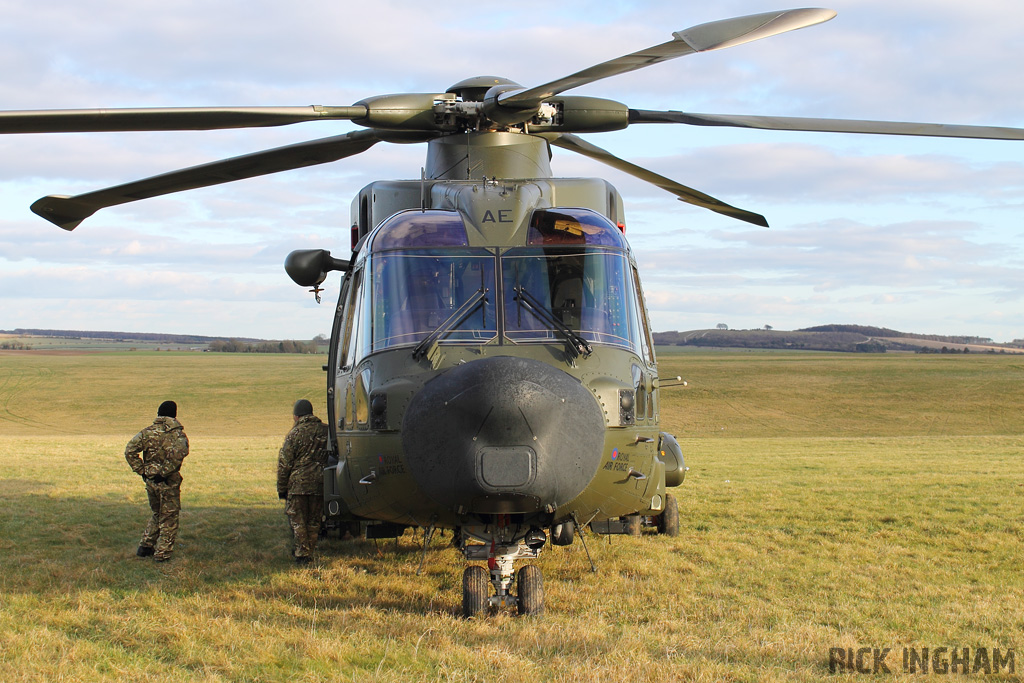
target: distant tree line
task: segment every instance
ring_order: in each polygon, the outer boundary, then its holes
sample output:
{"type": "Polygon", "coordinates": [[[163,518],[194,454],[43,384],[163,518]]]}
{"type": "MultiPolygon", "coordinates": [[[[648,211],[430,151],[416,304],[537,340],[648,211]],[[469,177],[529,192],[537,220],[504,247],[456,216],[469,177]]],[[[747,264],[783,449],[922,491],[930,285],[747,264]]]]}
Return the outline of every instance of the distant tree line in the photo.
{"type": "Polygon", "coordinates": [[[31,350],[32,346],[19,341],[3,341],[0,345],[0,350],[31,350]]]}
{"type": "Polygon", "coordinates": [[[870,326],[843,324],[830,324],[799,329],[798,332],[818,332],[841,333],[855,333],[870,337],[901,337],[914,336],[910,334],[886,328],[882,328],[870,326]]]}
{"type": "Polygon", "coordinates": [[[276,341],[264,341],[253,343],[235,339],[215,340],[209,343],[208,350],[212,352],[241,353],[285,353],[314,354],[319,353],[318,339],[306,342],[292,340],[276,341]]]}
{"type": "MultiPolygon", "coordinates": [[[[924,347],[920,348],[916,353],[925,354],[953,354],[970,353],[970,350],[966,346],[961,349],[959,348],[950,348],[942,345],[941,349],[936,348],[924,347]]],[[[987,353],[996,353],[995,349],[989,349],[987,353]]],[[[1005,348],[1000,351],[1005,354],[1005,348]]]]}

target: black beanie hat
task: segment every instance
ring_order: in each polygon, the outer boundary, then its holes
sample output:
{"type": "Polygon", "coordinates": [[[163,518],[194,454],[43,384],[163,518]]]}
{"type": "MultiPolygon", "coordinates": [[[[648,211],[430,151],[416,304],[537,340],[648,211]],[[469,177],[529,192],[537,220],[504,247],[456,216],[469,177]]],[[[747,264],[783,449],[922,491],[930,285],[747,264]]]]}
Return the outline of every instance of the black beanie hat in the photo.
{"type": "Polygon", "coordinates": [[[175,401],[165,401],[158,407],[158,416],[176,418],[177,407],[175,401]]]}
{"type": "Polygon", "coordinates": [[[299,417],[312,414],[314,412],[310,401],[306,399],[300,399],[294,404],[293,415],[299,417]]]}

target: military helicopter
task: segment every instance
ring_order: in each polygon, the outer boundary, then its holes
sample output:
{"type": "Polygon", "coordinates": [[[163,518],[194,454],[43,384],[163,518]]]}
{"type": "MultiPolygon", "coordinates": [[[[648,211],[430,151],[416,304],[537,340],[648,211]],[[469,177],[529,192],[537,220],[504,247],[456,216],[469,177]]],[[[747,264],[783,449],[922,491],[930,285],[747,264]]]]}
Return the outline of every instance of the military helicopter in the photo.
{"type": "Polygon", "coordinates": [[[659,427],[660,389],[671,383],[659,377],[636,261],[625,238],[623,200],[614,186],[598,178],[554,178],[550,164],[551,146],[582,154],[656,185],[685,202],[764,227],[764,218],[630,163],[577,136],[619,130],[633,124],[666,123],[782,130],[1022,140],[1024,129],[810,118],[722,115],[634,109],[613,100],[562,94],[577,87],[680,57],[734,46],[825,22],[836,15],[828,9],[795,9],[715,21],[673,33],[672,39],[531,88],[491,75],[466,79],[439,93],[377,95],[346,106],[0,111],[0,133],[24,133],[218,129],[273,126],[320,120],[348,120],[363,130],[218,161],[76,196],[49,195],[33,203],[32,211],[69,231],[99,209],[156,196],[346,159],[381,143],[427,143],[426,163],[417,179],[372,182],[353,198],[347,259],[320,248],[291,252],[284,265],[292,280],[316,294],[331,271],[344,273],[327,361],[327,404],[332,450],[324,491],[328,520],[336,527],[359,524],[369,538],[395,537],[409,527],[423,527],[425,547],[434,529],[454,529],[457,547],[470,562],[463,575],[462,613],[472,616],[510,605],[524,615],[543,612],[543,579],[537,564],[515,567],[515,562],[536,558],[546,542],[566,546],[585,525],[605,533],[635,531],[640,520],[653,518],[664,534],[678,531],[678,503],[668,489],[682,484],[686,470],[679,444],[659,427]]]}

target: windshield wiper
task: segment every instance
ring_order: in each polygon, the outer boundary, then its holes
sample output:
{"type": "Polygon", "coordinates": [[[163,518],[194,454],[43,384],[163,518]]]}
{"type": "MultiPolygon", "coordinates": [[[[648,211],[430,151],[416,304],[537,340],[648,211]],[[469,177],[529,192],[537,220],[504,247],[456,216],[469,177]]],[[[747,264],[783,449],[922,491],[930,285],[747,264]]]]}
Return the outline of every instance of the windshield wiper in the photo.
{"type": "Polygon", "coordinates": [[[589,357],[593,351],[591,345],[555,316],[550,310],[523,287],[513,287],[514,299],[522,304],[537,317],[550,325],[566,339],[566,350],[571,360],[581,356],[585,358],[589,357]]]}
{"type": "Polygon", "coordinates": [[[486,294],[489,290],[485,288],[481,288],[451,315],[448,319],[443,322],[417,345],[413,352],[413,358],[419,360],[435,342],[439,340],[460,324],[479,306],[487,302],[486,294]]]}

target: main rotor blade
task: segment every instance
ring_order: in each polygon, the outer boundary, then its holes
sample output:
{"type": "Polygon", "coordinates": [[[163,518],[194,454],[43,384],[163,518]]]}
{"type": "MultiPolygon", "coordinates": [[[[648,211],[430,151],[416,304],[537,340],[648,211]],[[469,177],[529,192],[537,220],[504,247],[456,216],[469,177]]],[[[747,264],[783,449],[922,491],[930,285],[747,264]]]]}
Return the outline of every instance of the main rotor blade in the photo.
{"type": "Polygon", "coordinates": [[[553,145],[576,152],[604,163],[612,167],[653,184],[675,195],[681,201],[750,223],[768,228],[767,220],[761,215],[734,207],[703,193],[675,182],[670,179],[617,157],[606,150],[595,146],[572,134],[561,134],[560,136],[542,135],[553,145]]]}
{"type": "Polygon", "coordinates": [[[285,146],[175,171],[117,186],[72,197],[52,195],[37,200],[31,207],[33,212],[65,230],[72,230],[99,209],[172,193],[188,190],[335,161],[363,152],[382,140],[376,132],[366,130],[285,146]]]}
{"type": "Polygon", "coordinates": [[[539,105],[544,99],[573,88],[612,76],[632,71],[684,55],[726,48],[821,23],[836,17],[836,12],[829,9],[797,9],[744,16],[703,24],[673,33],[673,40],[599,64],[543,85],[497,96],[499,105],[515,109],[539,105]]]}
{"type": "Polygon", "coordinates": [[[0,134],[19,133],[101,132],[203,130],[279,126],[317,120],[347,120],[363,118],[367,115],[367,108],[363,106],[330,107],[316,105],[293,107],[225,107],[169,108],[91,109],[0,111],[0,134]]]}
{"type": "Polygon", "coordinates": [[[676,123],[701,126],[715,126],[794,131],[852,133],[1008,140],[1024,140],[1024,129],[1019,128],[965,125],[814,118],[734,115],[699,114],[674,111],[631,110],[629,112],[629,123],[676,123]]]}

